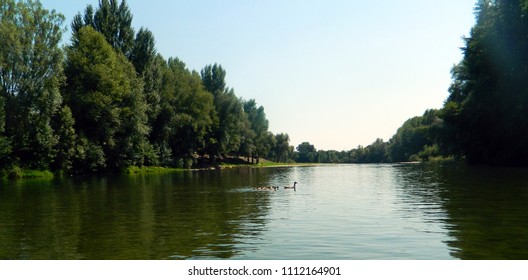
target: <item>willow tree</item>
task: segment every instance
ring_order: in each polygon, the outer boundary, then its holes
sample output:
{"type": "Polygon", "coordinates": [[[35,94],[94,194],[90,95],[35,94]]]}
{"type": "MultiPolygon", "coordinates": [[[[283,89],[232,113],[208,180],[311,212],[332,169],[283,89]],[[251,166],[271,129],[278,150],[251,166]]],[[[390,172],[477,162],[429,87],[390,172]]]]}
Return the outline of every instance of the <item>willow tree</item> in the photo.
{"type": "Polygon", "coordinates": [[[294,147],[290,145],[290,139],[288,134],[284,133],[280,133],[275,135],[275,142],[274,140],[275,145],[272,148],[269,154],[276,162],[287,162],[293,159],[294,151],[294,147]]]}

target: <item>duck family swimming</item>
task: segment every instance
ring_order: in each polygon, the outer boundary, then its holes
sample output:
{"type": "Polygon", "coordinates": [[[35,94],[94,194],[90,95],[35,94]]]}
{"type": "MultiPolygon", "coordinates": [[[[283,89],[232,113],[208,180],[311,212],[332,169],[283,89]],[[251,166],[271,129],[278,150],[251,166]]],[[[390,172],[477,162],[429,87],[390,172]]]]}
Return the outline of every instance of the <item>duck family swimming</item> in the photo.
{"type": "MultiPolygon", "coordinates": [[[[277,186],[262,186],[254,188],[259,191],[277,191],[281,188],[277,186]]],[[[293,186],[285,186],[284,188],[285,190],[290,189],[294,189],[292,190],[296,191],[296,185],[299,183],[295,182],[294,182],[293,186]]]]}
{"type": "Polygon", "coordinates": [[[276,191],[280,188],[279,187],[273,186],[266,186],[262,187],[257,187],[256,190],[265,191],[276,191]]]}

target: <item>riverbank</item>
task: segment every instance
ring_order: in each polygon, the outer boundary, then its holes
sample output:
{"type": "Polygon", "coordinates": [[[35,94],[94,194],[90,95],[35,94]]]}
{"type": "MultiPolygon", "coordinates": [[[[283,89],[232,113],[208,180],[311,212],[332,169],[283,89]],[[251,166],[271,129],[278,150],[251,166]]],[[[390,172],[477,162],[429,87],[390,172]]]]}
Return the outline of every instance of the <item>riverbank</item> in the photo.
{"type": "Polygon", "coordinates": [[[3,179],[15,179],[13,180],[20,179],[52,179],[56,176],[50,171],[47,171],[23,169],[17,166],[16,166],[9,169],[5,169],[0,171],[0,178],[3,179]]]}
{"type": "Polygon", "coordinates": [[[321,165],[318,163],[286,163],[266,162],[261,162],[263,163],[255,164],[220,164],[219,167],[220,169],[227,168],[234,168],[243,167],[258,168],[279,167],[303,166],[312,166],[321,165]]]}
{"type": "MultiPolygon", "coordinates": [[[[157,174],[183,172],[193,171],[210,170],[237,168],[266,168],[281,167],[308,166],[331,165],[335,163],[294,163],[296,162],[282,163],[274,162],[262,159],[260,163],[239,162],[235,163],[228,161],[220,161],[216,164],[202,164],[197,167],[188,169],[182,168],[177,168],[154,166],[144,166],[140,167],[136,166],[131,166],[117,173],[133,175],[136,174],[157,174]]],[[[51,171],[27,170],[18,167],[14,167],[7,170],[2,170],[0,173],[0,179],[9,179],[13,180],[24,179],[52,179],[56,177],[63,177],[63,174],[55,174],[51,171]]],[[[449,158],[442,158],[438,157],[427,161],[399,162],[402,164],[450,164],[461,163],[462,161],[451,157],[449,158]]]]}
{"type": "MultiPolygon", "coordinates": [[[[314,166],[319,164],[313,163],[280,163],[264,160],[257,164],[245,163],[220,162],[214,165],[212,164],[203,164],[198,167],[189,169],[154,166],[144,166],[140,167],[136,166],[131,166],[117,173],[132,175],[135,174],[157,174],[181,172],[191,171],[210,170],[219,169],[238,168],[242,167],[257,168],[283,167],[296,166],[314,166]]],[[[5,169],[0,172],[0,179],[8,179],[12,180],[27,179],[52,179],[56,177],[63,177],[63,174],[54,174],[53,172],[46,170],[35,170],[23,169],[17,166],[9,169],[5,169]]]]}
{"type": "Polygon", "coordinates": [[[187,169],[179,168],[157,167],[146,167],[148,166],[140,167],[132,166],[123,171],[124,174],[139,174],[162,173],[182,172],[189,171],[214,170],[222,169],[239,168],[245,167],[250,168],[263,168],[280,167],[303,166],[314,166],[320,164],[314,163],[281,163],[266,161],[257,164],[245,163],[230,163],[222,162],[215,165],[202,165],[199,167],[187,169]]]}

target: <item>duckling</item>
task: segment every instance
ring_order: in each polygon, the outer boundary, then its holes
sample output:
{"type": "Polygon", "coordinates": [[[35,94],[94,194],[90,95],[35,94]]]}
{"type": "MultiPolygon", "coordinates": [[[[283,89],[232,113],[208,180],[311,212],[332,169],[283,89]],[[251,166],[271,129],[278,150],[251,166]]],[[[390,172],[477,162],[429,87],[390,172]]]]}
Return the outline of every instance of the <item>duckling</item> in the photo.
{"type": "Polygon", "coordinates": [[[268,186],[260,186],[262,187],[257,187],[256,190],[265,191],[275,191],[279,188],[278,187],[268,186]]]}
{"type": "Polygon", "coordinates": [[[294,189],[292,190],[296,191],[296,188],[297,182],[294,182],[294,185],[291,187],[284,187],[284,189],[294,189]]]}

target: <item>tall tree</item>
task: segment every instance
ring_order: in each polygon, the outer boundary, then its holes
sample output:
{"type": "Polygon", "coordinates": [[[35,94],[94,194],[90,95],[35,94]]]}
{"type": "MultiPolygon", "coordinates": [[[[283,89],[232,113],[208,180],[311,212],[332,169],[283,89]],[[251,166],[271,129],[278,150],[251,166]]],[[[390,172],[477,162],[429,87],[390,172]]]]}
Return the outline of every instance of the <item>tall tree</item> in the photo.
{"type": "MultiPolygon", "coordinates": [[[[161,109],[161,93],[164,59],[156,53],[154,34],[149,30],[142,27],[136,35],[132,26],[133,16],[126,1],[124,0],[119,3],[117,0],[101,0],[98,7],[95,10],[93,6],[89,5],[85,8],[84,15],[79,14],[75,16],[72,23],[73,37],[73,45],[77,37],[75,34],[83,27],[90,26],[103,35],[108,43],[117,51],[122,54],[133,64],[138,76],[143,82],[143,90],[144,98],[147,103],[147,110],[146,112],[149,126],[152,127],[161,109]]],[[[150,156],[150,161],[145,162],[148,164],[159,164],[158,160],[150,156]]],[[[152,155],[152,151],[147,152],[152,155]]]]}
{"type": "Polygon", "coordinates": [[[1,0],[0,5],[0,58],[0,99],[3,111],[0,115],[3,123],[0,127],[3,131],[0,138],[0,146],[5,152],[12,149],[12,160],[24,163],[27,167],[44,169],[48,168],[53,159],[57,142],[57,138],[51,126],[52,119],[58,111],[61,105],[61,96],[59,92],[59,86],[63,79],[62,63],[64,54],[59,46],[62,34],[62,25],[64,18],[61,14],[44,9],[38,1],[25,1],[1,0]]]}
{"type": "Polygon", "coordinates": [[[298,153],[296,162],[309,163],[317,162],[317,151],[314,145],[313,145],[308,142],[304,142],[297,146],[297,149],[298,153]]]}
{"type": "Polygon", "coordinates": [[[216,97],[226,91],[226,81],[225,83],[226,72],[221,65],[215,64],[213,65],[208,65],[203,68],[201,72],[202,81],[206,89],[210,92],[216,97]]]}
{"type": "Polygon", "coordinates": [[[292,160],[294,149],[289,143],[290,141],[289,135],[284,133],[280,133],[276,135],[275,136],[275,146],[274,146],[271,151],[273,157],[274,155],[274,160],[277,162],[287,162],[291,160],[292,160]]]}
{"type": "Polygon", "coordinates": [[[476,9],[476,25],[471,29],[470,37],[465,39],[464,56],[462,60],[453,70],[453,81],[448,98],[443,110],[444,118],[450,137],[446,139],[452,151],[466,156],[469,162],[474,163],[509,165],[528,165],[528,148],[525,144],[528,140],[528,87],[528,38],[528,13],[526,1],[514,0],[479,0],[476,9]]]}
{"type": "Polygon", "coordinates": [[[78,32],[83,26],[90,26],[102,34],[103,34],[109,44],[115,49],[119,51],[127,57],[130,58],[134,47],[134,37],[135,33],[132,27],[132,21],[133,17],[126,0],[122,0],[120,5],[117,0],[100,0],[98,8],[94,10],[93,6],[88,5],[83,16],[80,13],[75,16],[72,22],[72,29],[74,33],[78,32]]]}
{"type": "Polygon", "coordinates": [[[195,154],[202,153],[205,148],[207,137],[210,132],[215,114],[213,100],[213,96],[203,88],[199,74],[188,70],[183,62],[175,58],[170,58],[167,63],[168,68],[165,73],[163,81],[163,90],[161,98],[161,111],[155,123],[153,134],[153,140],[160,149],[169,149],[173,164],[183,167],[191,167],[195,158],[195,154]]]}
{"type": "Polygon", "coordinates": [[[64,90],[66,102],[70,107],[76,121],[75,127],[80,137],[86,140],[80,139],[81,146],[84,145],[81,161],[91,161],[86,165],[93,169],[88,171],[100,171],[108,169],[113,170],[126,167],[130,165],[142,165],[145,160],[145,155],[149,148],[146,137],[149,131],[146,115],[146,103],[142,94],[142,85],[136,74],[134,67],[121,53],[114,51],[101,34],[90,27],[83,27],[76,33],[75,44],[68,48],[66,69],[67,85],[64,90]]]}
{"type": "Polygon", "coordinates": [[[5,101],[4,94],[0,92],[0,167],[5,167],[10,162],[9,157],[11,153],[11,143],[9,139],[5,134],[5,101]]]}
{"type": "Polygon", "coordinates": [[[153,63],[156,58],[157,53],[156,53],[154,36],[150,30],[143,28],[141,28],[137,34],[135,39],[130,57],[131,61],[135,67],[137,72],[140,76],[144,74],[148,67],[153,63]]]}
{"type": "Polygon", "coordinates": [[[264,156],[267,155],[272,146],[273,142],[272,138],[273,134],[270,135],[268,131],[269,126],[269,122],[266,117],[263,106],[260,106],[257,108],[256,100],[252,99],[243,103],[244,111],[246,114],[250,124],[250,128],[254,135],[250,142],[252,143],[253,148],[251,152],[253,156],[257,161],[258,165],[260,156],[264,156]]]}
{"type": "Polygon", "coordinates": [[[365,148],[366,152],[366,158],[365,162],[370,163],[384,163],[389,162],[388,151],[388,146],[386,142],[385,142],[380,138],[378,138],[371,144],[365,148]]]}
{"type": "Polygon", "coordinates": [[[61,172],[67,174],[73,173],[73,162],[77,154],[76,145],[77,147],[77,135],[74,128],[75,122],[71,111],[69,107],[65,105],[60,108],[52,122],[52,126],[57,136],[56,154],[52,164],[52,169],[57,172],[61,172]]]}
{"type": "Polygon", "coordinates": [[[206,66],[201,72],[201,76],[204,87],[208,91],[213,94],[216,114],[216,120],[209,138],[208,149],[208,154],[212,156],[213,160],[218,156],[224,155],[239,151],[242,140],[242,132],[244,129],[246,117],[243,108],[242,103],[236,96],[233,89],[227,89],[225,80],[226,72],[220,65],[215,64],[206,66]]]}
{"type": "Polygon", "coordinates": [[[145,98],[147,102],[147,115],[149,122],[149,126],[152,126],[160,111],[163,74],[166,62],[164,58],[158,54],[155,48],[155,40],[152,32],[145,28],[141,28],[136,37],[130,59],[135,68],[138,75],[143,81],[145,98]]]}

